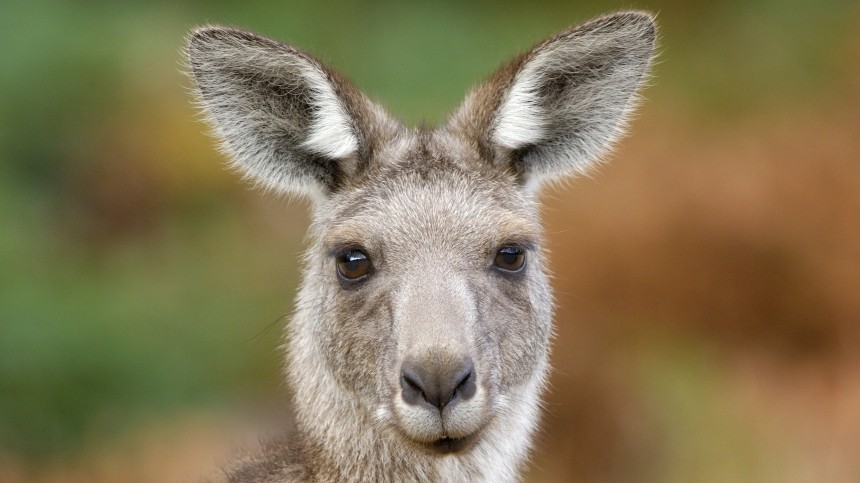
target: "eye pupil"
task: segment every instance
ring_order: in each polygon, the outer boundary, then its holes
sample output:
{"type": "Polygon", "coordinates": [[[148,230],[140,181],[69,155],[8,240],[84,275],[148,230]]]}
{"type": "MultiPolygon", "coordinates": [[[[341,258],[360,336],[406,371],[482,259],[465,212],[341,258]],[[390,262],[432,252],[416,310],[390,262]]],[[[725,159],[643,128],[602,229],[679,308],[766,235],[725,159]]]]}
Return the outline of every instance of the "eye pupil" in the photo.
{"type": "Polygon", "coordinates": [[[505,265],[514,265],[518,257],[518,253],[512,253],[508,251],[504,251],[500,253],[501,259],[505,265]]]}
{"type": "Polygon", "coordinates": [[[523,268],[525,261],[525,252],[522,248],[515,246],[507,246],[502,248],[498,251],[494,261],[495,267],[508,272],[518,272],[523,268]]]}
{"type": "Polygon", "coordinates": [[[349,281],[355,281],[368,275],[371,271],[372,265],[371,261],[365,253],[359,250],[348,250],[337,256],[337,262],[336,266],[339,276],[343,279],[349,281]]]}

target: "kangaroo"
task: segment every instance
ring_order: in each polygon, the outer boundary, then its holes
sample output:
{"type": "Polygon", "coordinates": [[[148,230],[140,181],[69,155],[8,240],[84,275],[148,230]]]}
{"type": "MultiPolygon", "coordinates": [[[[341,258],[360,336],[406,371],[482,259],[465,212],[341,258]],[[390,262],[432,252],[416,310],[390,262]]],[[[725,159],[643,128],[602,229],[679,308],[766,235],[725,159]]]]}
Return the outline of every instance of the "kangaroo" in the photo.
{"type": "Polygon", "coordinates": [[[548,38],[507,64],[469,94],[459,109],[439,128],[406,128],[325,64],[294,47],[241,30],[211,25],[193,30],[187,42],[188,65],[198,101],[232,166],[266,189],[312,199],[309,244],[294,313],[286,329],[286,377],[294,392],[295,431],[285,443],[272,443],[224,472],[229,482],[336,481],[517,481],[538,423],[552,333],[553,300],[546,272],[537,197],[542,184],[590,171],[620,137],[653,59],[656,30],[652,15],[642,12],[622,12],[601,17],[548,38]]]}

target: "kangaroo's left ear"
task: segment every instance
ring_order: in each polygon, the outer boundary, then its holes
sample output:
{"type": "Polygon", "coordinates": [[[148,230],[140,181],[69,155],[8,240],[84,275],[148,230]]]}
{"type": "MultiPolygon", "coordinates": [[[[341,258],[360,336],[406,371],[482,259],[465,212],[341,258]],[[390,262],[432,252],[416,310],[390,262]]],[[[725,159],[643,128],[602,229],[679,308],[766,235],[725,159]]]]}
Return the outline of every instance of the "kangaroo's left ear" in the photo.
{"type": "Polygon", "coordinates": [[[622,134],[626,120],[636,105],[636,93],[646,76],[654,54],[656,30],[652,15],[642,12],[622,12],[599,18],[551,37],[502,68],[488,81],[474,90],[447,125],[452,132],[464,132],[494,164],[507,168],[513,168],[527,186],[534,187],[546,178],[585,172],[605,154],[622,134]]]}

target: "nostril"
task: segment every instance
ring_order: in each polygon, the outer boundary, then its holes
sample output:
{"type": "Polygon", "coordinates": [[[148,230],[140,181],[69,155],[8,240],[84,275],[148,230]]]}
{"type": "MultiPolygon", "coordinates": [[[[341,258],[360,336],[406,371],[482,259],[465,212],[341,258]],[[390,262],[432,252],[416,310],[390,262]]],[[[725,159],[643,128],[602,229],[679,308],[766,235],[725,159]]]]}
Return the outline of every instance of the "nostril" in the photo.
{"type": "Polygon", "coordinates": [[[454,390],[454,396],[455,398],[458,394],[462,399],[467,400],[475,395],[477,387],[475,381],[475,372],[473,363],[471,358],[467,358],[461,372],[458,374],[459,378],[454,390]]]}
{"type": "Polygon", "coordinates": [[[402,396],[405,402],[412,405],[420,404],[423,401],[428,401],[422,385],[420,377],[414,367],[410,364],[404,364],[400,381],[400,383],[402,390],[402,396]]]}
{"type": "Polygon", "coordinates": [[[407,386],[411,389],[419,391],[423,393],[423,390],[418,382],[408,375],[404,375],[403,380],[407,386]]]}
{"type": "Polygon", "coordinates": [[[472,371],[470,370],[467,372],[461,373],[458,377],[459,381],[455,379],[455,392],[460,390],[462,386],[466,383],[469,378],[472,377],[472,371]]]}

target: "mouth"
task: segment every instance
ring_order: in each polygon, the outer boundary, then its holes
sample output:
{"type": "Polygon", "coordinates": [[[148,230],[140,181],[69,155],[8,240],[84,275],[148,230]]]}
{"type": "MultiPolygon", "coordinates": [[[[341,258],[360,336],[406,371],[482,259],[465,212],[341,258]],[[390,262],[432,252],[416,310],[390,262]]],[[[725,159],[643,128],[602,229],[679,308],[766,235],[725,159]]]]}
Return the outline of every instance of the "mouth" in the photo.
{"type": "Polygon", "coordinates": [[[472,435],[467,437],[457,438],[453,438],[445,437],[428,444],[427,445],[435,454],[445,455],[459,453],[471,446],[475,439],[472,435]]]}
{"type": "Polygon", "coordinates": [[[415,449],[432,456],[440,457],[465,454],[479,444],[494,420],[494,412],[488,409],[486,401],[477,401],[481,404],[476,404],[463,410],[461,406],[445,408],[444,414],[435,414],[422,408],[415,408],[405,405],[396,406],[392,412],[394,416],[391,427],[415,449]]]}

